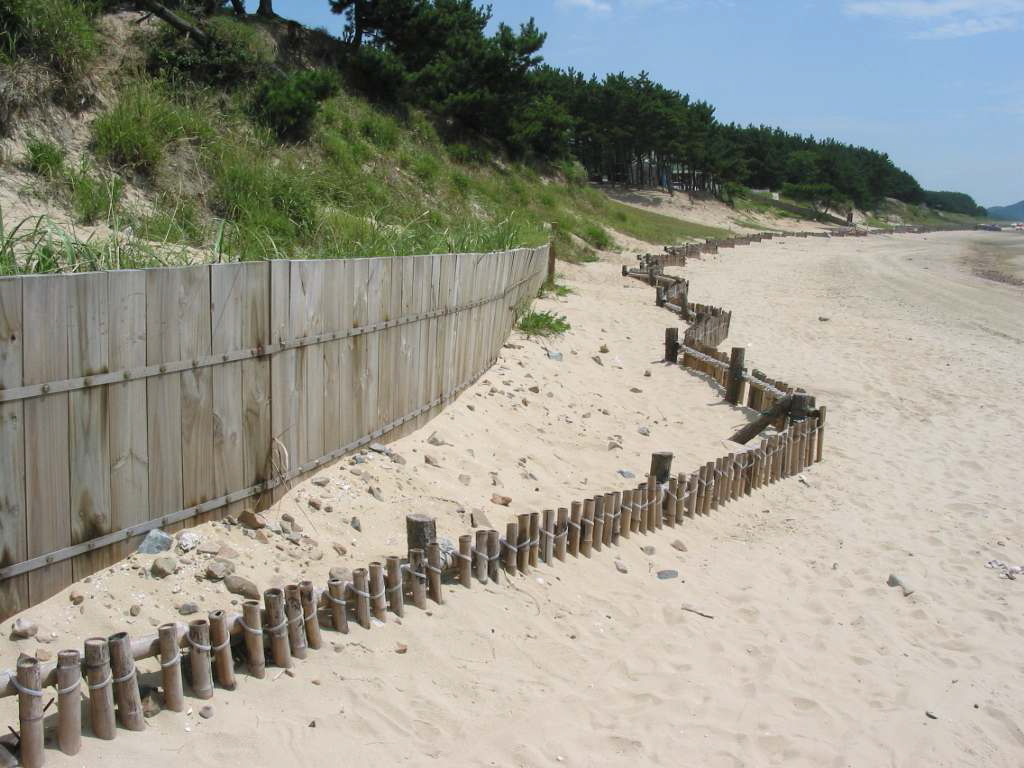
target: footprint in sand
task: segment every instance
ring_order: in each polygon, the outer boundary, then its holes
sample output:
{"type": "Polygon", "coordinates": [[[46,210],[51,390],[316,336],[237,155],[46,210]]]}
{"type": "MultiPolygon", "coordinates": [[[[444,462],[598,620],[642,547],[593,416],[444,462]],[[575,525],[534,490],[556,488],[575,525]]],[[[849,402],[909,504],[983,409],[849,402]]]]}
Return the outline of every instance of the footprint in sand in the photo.
{"type": "Polygon", "coordinates": [[[800,697],[796,697],[792,699],[792,703],[795,709],[802,712],[807,712],[813,710],[819,709],[820,707],[816,701],[800,697]]]}

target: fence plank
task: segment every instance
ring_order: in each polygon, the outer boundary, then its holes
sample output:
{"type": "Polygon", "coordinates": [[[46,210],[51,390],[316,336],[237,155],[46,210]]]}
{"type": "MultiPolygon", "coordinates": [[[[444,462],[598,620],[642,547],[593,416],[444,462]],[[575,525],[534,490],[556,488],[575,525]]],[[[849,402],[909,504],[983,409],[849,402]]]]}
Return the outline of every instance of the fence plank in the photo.
{"type": "MultiPolygon", "coordinates": [[[[69,401],[67,392],[34,398],[25,402],[25,488],[27,520],[31,521],[27,531],[28,557],[40,556],[71,544],[68,438],[69,401]]],[[[68,311],[67,278],[61,275],[27,277],[23,285],[23,379],[26,384],[43,383],[68,378],[68,311]]],[[[38,603],[69,585],[72,580],[71,561],[64,561],[29,573],[29,595],[32,603],[38,603]]]]}
{"type": "MultiPolygon", "coordinates": [[[[27,524],[25,500],[24,402],[0,403],[0,505],[0,567],[22,562],[27,556],[27,524]]],[[[15,278],[0,278],[0,389],[22,386],[22,280],[15,278]]],[[[20,611],[29,606],[28,575],[22,575],[0,582],[0,620],[20,611]]]]}
{"type": "MultiPolygon", "coordinates": [[[[213,398],[213,369],[208,367],[182,371],[181,376],[181,431],[183,507],[190,507],[214,497],[215,479],[213,456],[214,407],[213,398]]],[[[187,360],[211,354],[212,342],[212,328],[210,282],[210,267],[205,265],[182,268],[182,291],[180,304],[181,356],[187,360]]],[[[193,524],[204,522],[218,513],[210,512],[196,517],[193,524]]],[[[175,524],[172,528],[177,531],[185,524],[175,524]]]]}
{"type": "MultiPolygon", "coordinates": [[[[213,436],[214,498],[246,486],[244,473],[242,360],[217,366],[212,369],[213,413],[213,436]]],[[[211,335],[212,353],[228,353],[248,347],[243,337],[243,328],[246,305],[246,263],[212,265],[210,269],[210,291],[212,307],[212,328],[211,335]]],[[[238,502],[223,510],[223,514],[237,515],[244,502],[238,502]]]]}
{"type": "MultiPolygon", "coordinates": [[[[147,432],[147,383],[140,380],[107,385],[109,434],[111,529],[118,530],[149,520],[149,462],[147,432]]],[[[125,370],[146,364],[146,273],[138,270],[108,272],[108,342],[110,370],[125,370]]],[[[110,546],[110,561],[115,562],[133,551],[139,537],[110,546]]]]}
{"type": "MultiPolygon", "coordinates": [[[[270,362],[271,378],[271,439],[276,442],[276,448],[273,452],[272,473],[286,472],[297,466],[298,448],[298,399],[295,395],[295,372],[296,350],[286,349],[273,356],[270,362]]],[[[271,342],[277,344],[292,341],[290,305],[291,263],[287,261],[271,261],[270,266],[270,297],[271,342]]],[[[274,489],[270,501],[277,501],[288,489],[282,484],[274,489]]]]}
{"type": "MultiPolygon", "coordinates": [[[[296,354],[296,392],[300,395],[297,421],[299,428],[297,439],[299,450],[298,464],[303,464],[324,454],[323,406],[324,402],[324,363],[323,350],[319,345],[300,348],[296,354]]],[[[290,296],[291,330],[295,338],[304,338],[321,334],[323,327],[323,305],[324,261],[305,260],[292,262],[290,296]]]]}
{"type": "MultiPolygon", "coordinates": [[[[108,395],[106,386],[69,392],[69,439],[71,514],[71,544],[81,543],[112,532],[108,419],[108,395]]],[[[108,371],[108,278],[105,272],[68,276],[69,321],[68,338],[68,374],[72,377],[97,375],[108,371]]],[[[111,552],[103,550],[79,555],[72,560],[73,578],[79,580],[110,563],[111,552]]]]}
{"type": "MultiPolygon", "coordinates": [[[[363,392],[363,401],[365,418],[361,434],[369,434],[378,426],[380,382],[381,332],[367,334],[365,367],[365,388],[363,392]]],[[[367,324],[380,322],[382,317],[382,303],[385,299],[385,281],[390,288],[390,268],[388,259],[375,258],[367,261],[367,269],[365,311],[365,320],[367,324]]]]}
{"type": "MultiPolygon", "coordinates": [[[[263,482],[269,477],[268,464],[270,454],[272,429],[271,410],[271,363],[269,359],[242,360],[242,409],[243,414],[242,453],[243,483],[248,486],[263,482]]],[[[245,288],[242,303],[243,310],[241,336],[243,347],[252,348],[264,347],[272,343],[270,308],[271,297],[270,264],[266,262],[249,262],[244,264],[245,288]]],[[[257,499],[256,506],[269,505],[270,494],[263,494],[257,499]]],[[[251,502],[244,501],[238,503],[243,506],[251,502]]]]}

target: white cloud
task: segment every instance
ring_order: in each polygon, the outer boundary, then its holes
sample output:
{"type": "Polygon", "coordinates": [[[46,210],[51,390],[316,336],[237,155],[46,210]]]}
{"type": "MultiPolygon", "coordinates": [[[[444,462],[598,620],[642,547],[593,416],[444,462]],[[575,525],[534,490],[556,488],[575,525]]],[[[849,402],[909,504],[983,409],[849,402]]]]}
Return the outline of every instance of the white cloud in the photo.
{"type": "Polygon", "coordinates": [[[559,6],[566,8],[579,8],[589,12],[598,13],[607,13],[611,11],[612,7],[610,3],[603,0],[558,0],[559,6]]]}
{"type": "Polygon", "coordinates": [[[889,18],[928,25],[914,33],[914,37],[922,39],[946,39],[973,36],[1016,28],[1024,17],[1024,0],[856,0],[846,3],[845,10],[850,15],[889,18]]]}

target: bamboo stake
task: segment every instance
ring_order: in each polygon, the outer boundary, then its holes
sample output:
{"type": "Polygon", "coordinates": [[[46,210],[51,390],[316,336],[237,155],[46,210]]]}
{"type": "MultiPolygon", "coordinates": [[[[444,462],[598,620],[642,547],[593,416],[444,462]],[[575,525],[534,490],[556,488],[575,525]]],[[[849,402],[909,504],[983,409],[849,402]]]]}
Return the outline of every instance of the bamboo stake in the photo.
{"type": "Polygon", "coordinates": [[[488,529],[488,576],[489,580],[497,583],[499,579],[501,560],[501,539],[499,531],[495,529],[488,529]]]}
{"type": "Polygon", "coordinates": [[[108,640],[114,695],[117,706],[118,719],[123,727],[129,730],[140,731],[145,729],[145,722],[142,710],[141,699],[134,660],[127,632],[113,634],[108,640]]]}
{"type": "Polygon", "coordinates": [[[594,512],[591,542],[593,552],[601,552],[603,545],[604,519],[604,497],[599,494],[593,498],[594,512]]]}
{"type": "Polygon", "coordinates": [[[618,519],[618,498],[619,496],[617,492],[608,492],[604,498],[604,513],[603,544],[610,547],[613,543],[618,544],[618,539],[617,525],[618,519]]]}
{"type": "Polygon", "coordinates": [[[188,640],[191,647],[189,656],[191,672],[191,685],[194,696],[200,699],[210,699],[213,695],[213,689],[209,624],[206,619],[197,619],[189,622],[188,640]]]}
{"type": "Polygon", "coordinates": [[[568,509],[560,506],[557,510],[555,533],[555,558],[560,561],[565,561],[566,557],[568,534],[568,509]]]}
{"type": "Polygon", "coordinates": [[[164,695],[163,707],[171,711],[180,712],[184,710],[184,700],[181,663],[181,652],[178,633],[178,627],[174,622],[159,626],[159,633],[161,668],[161,672],[164,695]]]}
{"type": "Polygon", "coordinates": [[[414,605],[418,608],[424,610],[426,609],[426,563],[424,550],[417,548],[413,548],[409,550],[409,567],[411,578],[411,593],[414,605]]]}
{"type": "Polygon", "coordinates": [[[648,513],[649,501],[648,488],[646,483],[639,485],[637,491],[639,495],[639,501],[634,494],[634,503],[635,519],[637,523],[637,533],[646,534],[648,530],[648,513]]]}
{"type": "Polygon", "coordinates": [[[312,581],[305,580],[299,583],[300,600],[306,639],[308,648],[314,650],[320,649],[322,645],[322,639],[318,613],[317,597],[312,581]]]}
{"type": "Polygon", "coordinates": [[[516,557],[518,570],[521,574],[525,574],[529,573],[530,520],[530,513],[522,513],[517,516],[517,529],[518,533],[516,557]]]}
{"type": "Polygon", "coordinates": [[[529,531],[530,535],[529,556],[529,564],[531,568],[537,568],[539,561],[540,539],[540,512],[532,512],[530,515],[530,524],[529,531]]]}
{"type": "Polygon", "coordinates": [[[648,489],[648,530],[652,531],[663,527],[662,501],[660,488],[657,478],[654,474],[650,474],[647,479],[648,489]]]}
{"type": "Polygon", "coordinates": [[[473,559],[473,534],[464,534],[459,537],[458,569],[460,582],[465,588],[472,588],[473,559]]]}
{"type": "Polygon", "coordinates": [[[284,591],[285,599],[285,611],[287,619],[287,631],[292,658],[301,659],[306,659],[308,646],[303,620],[303,613],[300,590],[297,584],[287,584],[284,591]]]}
{"type": "Polygon", "coordinates": [[[100,739],[111,740],[115,738],[116,733],[111,672],[107,639],[95,637],[85,640],[85,660],[87,681],[90,690],[89,697],[90,718],[93,734],[100,739]]]}
{"type": "Polygon", "coordinates": [[[826,419],[826,406],[823,405],[818,407],[818,426],[816,446],[816,462],[821,462],[823,455],[824,438],[826,419]]]}
{"type": "Polygon", "coordinates": [[[404,584],[401,560],[398,556],[389,556],[386,558],[388,594],[390,610],[400,618],[404,616],[404,584]]]}
{"type": "Polygon", "coordinates": [[[676,499],[679,492],[679,484],[676,476],[669,479],[667,504],[666,508],[665,521],[668,527],[674,528],[676,525],[676,499]]]}
{"type": "Polygon", "coordinates": [[[344,634],[348,634],[347,602],[347,583],[340,579],[333,579],[328,581],[328,589],[329,601],[332,619],[332,624],[334,629],[344,634]]]}
{"type": "Polygon", "coordinates": [[[440,546],[437,541],[430,541],[427,546],[428,594],[430,598],[439,604],[443,604],[441,556],[440,546]]]}
{"type": "Polygon", "coordinates": [[[630,539],[633,514],[633,504],[634,492],[631,488],[622,492],[620,510],[619,535],[622,538],[630,539]]]}
{"type": "Polygon", "coordinates": [[[581,522],[581,533],[579,547],[580,554],[587,558],[591,558],[592,548],[592,541],[594,521],[594,498],[584,499],[583,508],[583,514],[581,522]]]}
{"type": "Polygon", "coordinates": [[[541,546],[541,558],[543,562],[549,566],[553,564],[554,542],[554,517],[555,513],[553,509],[546,509],[542,511],[541,546]]]}
{"type": "Polygon", "coordinates": [[[26,768],[38,768],[45,765],[42,681],[42,673],[37,659],[27,656],[21,656],[17,663],[17,681],[21,688],[19,696],[20,751],[21,763],[26,768]]]}
{"type": "Polygon", "coordinates": [[[475,547],[474,564],[476,577],[481,584],[488,584],[488,556],[489,552],[488,539],[488,531],[485,529],[477,529],[475,536],[475,547]]]}
{"type": "Polygon", "coordinates": [[[698,471],[690,474],[688,481],[688,496],[686,500],[686,516],[691,519],[695,517],[697,513],[700,487],[700,475],[698,471]]]}
{"type": "Polygon", "coordinates": [[[80,651],[72,650],[61,650],[58,654],[57,676],[58,684],[58,746],[64,754],[73,755],[78,753],[81,746],[82,676],[80,651]]]}
{"type": "Polygon", "coordinates": [[[355,595],[355,601],[357,622],[365,629],[371,629],[369,605],[368,574],[366,568],[358,568],[352,571],[352,590],[355,595]]]}
{"type": "Polygon", "coordinates": [[[702,465],[695,473],[698,479],[696,499],[694,505],[694,515],[703,515],[704,501],[707,494],[707,470],[706,465],[702,465]]]}
{"type": "Polygon", "coordinates": [[[717,480],[715,472],[715,461],[709,461],[705,466],[705,482],[702,514],[708,517],[711,513],[715,490],[717,486],[717,480]]]}
{"type": "Polygon", "coordinates": [[[243,603],[244,641],[247,652],[247,660],[249,675],[262,680],[265,676],[265,657],[263,633],[263,626],[259,602],[255,600],[248,600],[243,603]]]}
{"type": "Polygon", "coordinates": [[[287,669],[292,667],[292,660],[287,631],[287,622],[284,606],[284,591],[280,588],[271,588],[264,592],[267,631],[271,637],[272,657],[276,666],[287,669]]]}
{"type": "Polygon", "coordinates": [[[574,500],[571,504],[571,508],[567,538],[567,545],[568,553],[574,557],[578,557],[581,536],[582,518],[582,503],[574,500]]]}
{"type": "MultiPolygon", "coordinates": [[[[369,580],[370,606],[372,617],[383,623],[386,623],[387,613],[387,606],[384,567],[380,561],[370,562],[369,569],[369,580]]],[[[310,647],[315,649],[311,642],[310,647]]]]}
{"type": "Polygon", "coordinates": [[[223,610],[216,610],[209,613],[210,634],[214,660],[216,680],[225,690],[234,690],[236,686],[231,646],[231,638],[226,620],[226,616],[223,610]]]}

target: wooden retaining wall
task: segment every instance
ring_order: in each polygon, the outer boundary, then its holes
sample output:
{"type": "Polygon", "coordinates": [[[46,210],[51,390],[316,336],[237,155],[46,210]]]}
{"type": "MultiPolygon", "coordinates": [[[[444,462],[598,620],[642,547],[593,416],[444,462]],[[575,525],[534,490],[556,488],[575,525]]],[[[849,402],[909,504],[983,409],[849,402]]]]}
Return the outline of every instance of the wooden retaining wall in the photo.
{"type": "Polygon", "coordinates": [[[131,553],[141,535],[156,527],[171,531],[270,503],[298,477],[369,442],[394,438],[421,425],[493,363],[513,324],[512,308],[522,299],[535,296],[546,274],[548,246],[488,254],[453,254],[354,260],[245,262],[175,268],[0,278],[0,618],[6,618],[131,553]]]}

